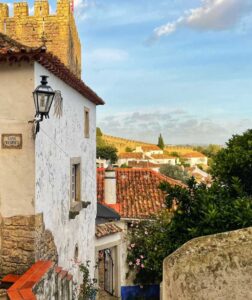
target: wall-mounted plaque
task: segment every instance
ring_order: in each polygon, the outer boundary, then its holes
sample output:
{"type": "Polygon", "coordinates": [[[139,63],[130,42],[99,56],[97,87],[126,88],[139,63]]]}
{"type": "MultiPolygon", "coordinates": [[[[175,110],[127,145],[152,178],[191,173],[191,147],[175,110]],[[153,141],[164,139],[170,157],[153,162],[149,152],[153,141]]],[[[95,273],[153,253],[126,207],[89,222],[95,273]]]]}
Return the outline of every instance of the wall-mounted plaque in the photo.
{"type": "Polygon", "coordinates": [[[1,141],[3,150],[4,149],[22,149],[22,134],[2,134],[1,141]]]}

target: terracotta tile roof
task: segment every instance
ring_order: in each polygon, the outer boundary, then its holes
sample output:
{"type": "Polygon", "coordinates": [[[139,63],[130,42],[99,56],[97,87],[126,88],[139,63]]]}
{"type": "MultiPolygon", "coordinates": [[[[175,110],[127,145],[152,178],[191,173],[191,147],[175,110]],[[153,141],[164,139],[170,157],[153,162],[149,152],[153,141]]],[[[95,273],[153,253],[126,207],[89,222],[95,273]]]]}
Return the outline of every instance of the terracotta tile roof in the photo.
{"type": "Polygon", "coordinates": [[[146,146],[141,146],[141,147],[144,152],[155,151],[163,151],[156,145],[148,145],[146,146]]]}
{"type": "Polygon", "coordinates": [[[181,156],[181,157],[186,158],[205,158],[206,156],[199,152],[189,152],[191,153],[186,153],[182,155],[181,156]]]}
{"type": "Polygon", "coordinates": [[[122,230],[121,228],[114,223],[103,223],[105,224],[100,224],[96,225],[96,232],[95,234],[97,238],[101,238],[105,236],[121,232],[122,230]]]}
{"type": "Polygon", "coordinates": [[[143,153],[130,152],[126,152],[124,153],[120,153],[119,155],[119,159],[125,159],[130,158],[139,159],[143,159],[143,153]]]}
{"type": "Polygon", "coordinates": [[[176,159],[177,157],[172,156],[165,154],[152,154],[151,157],[155,159],[176,159]]]}
{"type": "Polygon", "coordinates": [[[129,161],[128,164],[129,167],[138,168],[159,168],[163,165],[161,164],[154,163],[147,161],[129,161]]]}
{"type": "Polygon", "coordinates": [[[91,89],[80,79],[73,74],[57,57],[46,51],[46,47],[35,48],[31,48],[23,45],[11,39],[7,36],[1,33],[0,34],[0,62],[6,62],[11,64],[15,63],[26,62],[32,62],[36,61],[52,73],[74,89],[89,100],[97,105],[103,105],[104,101],[91,89]]]}
{"type": "MultiPolygon", "coordinates": [[[[185,185],[180,182],[167,177],[149,169],[125,169],[119,168],[116,169],[117,191],[117,204],[111,206],[120,214],[122,218],[148,218],[162,209],[164,205],[165,195],[158,187],[160,183],[164,181],[174,185],[185,185]]],[[[98,201],[104,202],[104,169],[97,169],[97,195],[98,201]]]]}

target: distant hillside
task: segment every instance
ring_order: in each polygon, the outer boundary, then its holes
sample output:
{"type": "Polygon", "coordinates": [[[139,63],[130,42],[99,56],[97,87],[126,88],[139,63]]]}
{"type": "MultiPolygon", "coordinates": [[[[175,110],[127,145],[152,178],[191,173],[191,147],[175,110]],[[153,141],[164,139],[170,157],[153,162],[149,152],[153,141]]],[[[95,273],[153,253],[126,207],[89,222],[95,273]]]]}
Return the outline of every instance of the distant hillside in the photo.
{"type": "MultiPolygon", "coordinates": [[[[118,150],[118,154],[119,153],[125,152],[126,147],[128,147],[134,149],[138,146],[143,146],[150,145],[150,146],[154,145],[154,144],[138,141],[121,138],[103,134],[102,137],[102,138],[106,143],[114,145],[118,150]]],[[[193,151],[193,147],[181,146],[166,146],[164,150],[168,152],[177,152],[180,154],[188,153],[193,151]]]]}

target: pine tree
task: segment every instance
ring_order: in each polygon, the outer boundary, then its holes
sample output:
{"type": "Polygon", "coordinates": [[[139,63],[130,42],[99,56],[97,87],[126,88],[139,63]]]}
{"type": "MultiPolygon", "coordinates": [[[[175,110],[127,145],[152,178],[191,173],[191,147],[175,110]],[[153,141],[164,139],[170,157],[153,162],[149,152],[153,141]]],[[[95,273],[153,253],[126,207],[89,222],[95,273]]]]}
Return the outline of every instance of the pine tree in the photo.
{"type": "Polygon", "coordinates": [[[165,146],[165,145],[162,135],[160,134],[158,139],[158,143],[157,146],[161,149],[163,150],[165,146]]]}

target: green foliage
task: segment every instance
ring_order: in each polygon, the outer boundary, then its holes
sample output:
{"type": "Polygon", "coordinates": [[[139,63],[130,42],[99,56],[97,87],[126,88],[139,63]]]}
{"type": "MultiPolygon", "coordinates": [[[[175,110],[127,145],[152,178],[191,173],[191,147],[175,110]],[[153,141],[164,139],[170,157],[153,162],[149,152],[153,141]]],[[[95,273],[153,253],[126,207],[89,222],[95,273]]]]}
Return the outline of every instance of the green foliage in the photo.
{"type": "Polygon", "coordinates": [[[119,167],[122,168],[131,168],[133,167],[126,165],[128,164],[124,163],[119,167]]]}
{"type": "Polygon", "coordinates": [[[250,195],[252,195],[252,132],[251,128],[242,135],[234,135],[227,143],[227,147],[218,152],[218,153],[214,159],[211,168],[211,172],[214,178],[219,181],[226,185],[230,186],[235,178],[239,179],[241,184],[246,192],[250,195]]]}
{"type": "Polygon", "coordinates": [[[107,145],[103,146],[97,146],[97,150],[96,155],[97,158],[101,158],[103,159],[110,160],[111,164],[114,164],[118,159],[117,153],[118,149],[113,146],[107,145]]]}
{"type": "Polygon", "coordinates": [[[129,270],[135,274],[135,279],[134,283],[137,284],[146,285],[156,283],[160,283],[160,281],[162,270],[162,258],[167,257],[167,248],[164,244],[166,240],[166,230],[170,222],[170,214],[166,209],[163,212],[150,221],[144,221],[140,222],[136,221],[132,223],[129,230],[130,234],[130,243],[128,247],[128,252],[127,261],[129,268],[129,270]]]}
{"type": "Polygon", "coordinates": [[[175,157],[179,157],[179,153],[175,151],[168,153],[170,155],[175,157]]]}
{"type": "Polygon", "coordinates": [[[96,134],[97,138],[99,135],[100,137],[104,135],[103,134],[100,128],[98,126],[96,129],[96,134]]]}
{"type": "Polygon", "coordinates": [[[125,149],[125,152],[131,152],[129,153],[133,152],[134,149],[130,147],[127,146],[125,149]]]}
{"type": "Polygon", "coordinates": [[[165,146],[165,145],[162,135],[160,134],[158,139],[158,143],[157,146],[161,149],[163,150],[165,146]]]}
{"type": "Polygon", "coordinates": [[[105,141],[103,139],[103,134],[100,128],[98,126],[96,129],[96,143],[97,147],[105,147],[107,145],[105,141]]]}
{"type": "Polygon", "coordinates": [[[242,135],[235,135],[229,141],[226,148],[221,150],[213,157],[212,170],[215,179],[212,185],[208,187],[204,184],[197,184],[193,177],[188,180],[186,188],[179,186],[173,186],[165,182],[160,185],[160,189],[166,194],[166,205],[168,209],[176,208],[172,213],[171,218],[162,219],[159,215],[154,221],[144,221],[133,227],[130,237],[130,242],[128,258],[128,263],[132,272],[135,272],[135,279],[136,283],[145,284],[161,282],[162,278],[162,265],[163,259],[192,238],[248,227],[252,225],[252,130],[249,130],[242,135]],[[140,268],[142,263],[145,268],[140,268]]]}
{"type": "Polygon", "coordinates": [[[174,179],[179,180],[185,183],[189,179],[189,175],[187,171],[183,170],[184,169],[180,166],[176,165],[175,166],[167,164],[168,165],[161,166],[160,169],[160,173],[166,176],[170,177],[174,179]]]}
{"type": "Polygon", "coordinates": [[[168,208],[172,208],[176,200],[177,209],[173,213],[171,219],[169,215],[161,215],[152,221],[144,221],[133,227],[130,237],[130,242],[127,260],[131,271],[135,272],[135,282],[143,285],[153,283],[159,283],[162,279],[162,265],[163,259],[189,240],[196,237],[247,227],[252,225],[252,203],[251,199],[245,195],[238,182],[234,182],[231,190],[219,183],[215,183],[209,188],[202,184],[198,186],[195,180],[191,178],[188,183],[188,188],[184,188],[179,186],[172,186],[167,183],[161,183],[160,189],[166,193],[166,204],[168,208]],[[236,190],[236,195],[233,194],[233,190],[236,190]],[[142,263],[145,268],[140,268],[142,263]],[[138,264],[140,258],[140,265],[138,264]],[[144,257],[142,260],[141,255],[144,257]]]}
{"type": "Polygon", "coordinates": [[[207,146],[200,146],[194,147],[194,150],[202,153],[209,158],[211,158],[215,157],[218,152],[222,149],[222,146],[214,144],[210,144],[207,146]]]}
{"type": "Polygon", "coordinates": [[[92,279],[90,278],[89,267],[90,261],[87,261],[85,265],[83,264],[82,263],[79,267],[80,271],[82,274],[82,283],[80,287],[80,291],[79,293],[78,300],[94,300],[96,296],[97,291],[98,291],[96,287],[97,280],[96,279],[92,279]]]}

